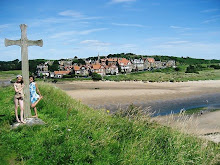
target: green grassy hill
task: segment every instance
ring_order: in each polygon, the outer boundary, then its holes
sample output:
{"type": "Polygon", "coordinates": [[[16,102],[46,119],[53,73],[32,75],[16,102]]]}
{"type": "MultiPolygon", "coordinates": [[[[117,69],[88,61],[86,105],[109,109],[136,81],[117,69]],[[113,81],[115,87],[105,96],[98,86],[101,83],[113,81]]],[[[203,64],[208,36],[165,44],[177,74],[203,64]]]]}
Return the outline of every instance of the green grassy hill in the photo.
{"type": "Polygon", "coordinates": [[[183,164],[196,164],[200,165],[215,164],[220,164],[220,144],[216,144],[202,140],[190,135],[183,134],[176,130],[150,122],[148,117],[136,115],[128,117],[121,117],[124,115],[111,115],[104,111],[95,110],[71,98],[62,91],[50,85],[44,84],[40,84],[40,88],[41,92],[44,96],[44,98],[38,107],[39,113],[39,117],[44,120],[47,124],[43,126],[31,126],[33,127],[24,126],[17,129],[11,130],[10,125],[14,119],[14,113],[13,96],[14,92],[12,87],[0,88],[0,145],[0,164],[55,164],[98,164],[102,165],[107,164],[133,164],[137,165],[148,164],[152,165],[159,164],[174,164],[178,165],[183,164]]]}

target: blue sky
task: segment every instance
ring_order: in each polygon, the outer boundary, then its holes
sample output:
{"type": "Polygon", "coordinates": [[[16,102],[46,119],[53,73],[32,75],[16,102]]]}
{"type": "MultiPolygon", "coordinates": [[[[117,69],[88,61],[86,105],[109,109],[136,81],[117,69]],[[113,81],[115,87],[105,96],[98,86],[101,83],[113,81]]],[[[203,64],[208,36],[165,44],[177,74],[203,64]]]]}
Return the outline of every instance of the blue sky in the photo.
{"type": "Polygon", "coordinates": [[[44,43],[44,47],[29,47],[29,59],[45,58],[48,59],[73,58],[75,55],[81,58],[100,55],[107,55],[111,53],[125,53],[129,52],[144,55],[167,55],[211,59],[220,59],[220,0],[39,0],[35,1],[25,0],[0,0],[0,61],[9,60],[20,59],[20,47],[16,46],[4,47],[4,38],[13,39],[19,39],[21,34],[19,26],[22,22],[28,25],[28,39],[36,40],[43,39],[44,43]]]}

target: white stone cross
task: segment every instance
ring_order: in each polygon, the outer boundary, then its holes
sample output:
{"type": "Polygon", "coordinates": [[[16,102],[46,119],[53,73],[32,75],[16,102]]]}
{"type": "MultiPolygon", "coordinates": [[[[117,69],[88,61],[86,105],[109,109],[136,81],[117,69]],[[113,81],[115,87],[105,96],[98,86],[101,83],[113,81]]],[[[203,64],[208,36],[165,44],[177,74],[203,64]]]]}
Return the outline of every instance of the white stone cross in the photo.
{"type": "Polygon", "coordinates": [[[28,52],[28,46],[38,46],[42,47],[43,45],[43,41],[41,40],[28,40],[27,37],[27,26],[26,24],[22,24],[20,25],[21,33],[21,39],[19,40],[11,40],[5,39],[5,46],[17,45],[21,47],[21,51],[22,69],[22,74],[25,86],[24,89],[24,118],[28,118],[31,117],[30,104],[30,99],[29,82],[29,69],[28,52]]]}

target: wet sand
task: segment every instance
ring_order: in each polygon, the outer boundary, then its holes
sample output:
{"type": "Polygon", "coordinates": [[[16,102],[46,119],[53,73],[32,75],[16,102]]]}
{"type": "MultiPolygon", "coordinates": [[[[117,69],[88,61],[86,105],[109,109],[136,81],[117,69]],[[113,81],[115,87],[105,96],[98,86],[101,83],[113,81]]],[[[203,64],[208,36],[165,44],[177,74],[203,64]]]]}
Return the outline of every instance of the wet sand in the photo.
{"type": "Polygon", "coordinates": [[[220,81],[216,80],[211,81],[198,81],[186,82],[172,83],[168,82],[158,83],[131,82],[108,82],[110,81],[102,82],[94,82],[90,81],[86,82],[65,82],[61,84],[56,84],[56,86],[62,89],[75,99],[80,100],[84,103],[90,105],[124,104],[128,104],[142,102],[161,100],[170,100],[182,98],[186,98],[194,96],[199,96],[205,94],[220,94],[220,81]]]}

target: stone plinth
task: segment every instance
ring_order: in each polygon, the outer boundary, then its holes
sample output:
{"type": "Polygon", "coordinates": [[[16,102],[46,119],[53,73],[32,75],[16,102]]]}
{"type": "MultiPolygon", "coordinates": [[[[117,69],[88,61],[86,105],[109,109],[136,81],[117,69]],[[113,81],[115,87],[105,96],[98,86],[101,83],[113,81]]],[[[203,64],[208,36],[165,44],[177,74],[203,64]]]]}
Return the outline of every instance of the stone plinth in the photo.
{"type": "Polygon", "coordinates": [[[21,123],[17,123],[17,122],[12,124],[12,128],[18,128],[16,127],[27,125],[27,126],[40,125],[44,125],[45,123],[42,119],[36,118],[28,118],[23,121],[27,122],[25,124],[21,123]]]}

